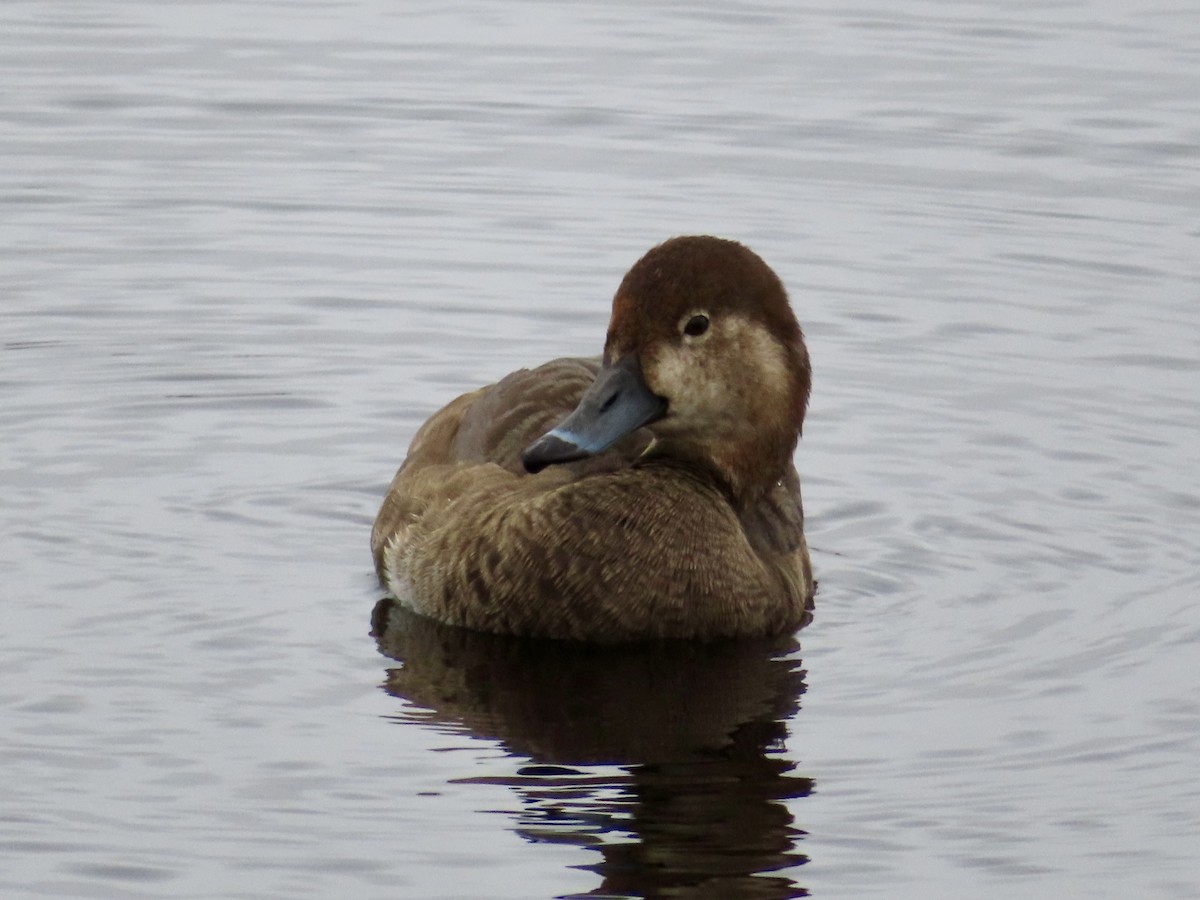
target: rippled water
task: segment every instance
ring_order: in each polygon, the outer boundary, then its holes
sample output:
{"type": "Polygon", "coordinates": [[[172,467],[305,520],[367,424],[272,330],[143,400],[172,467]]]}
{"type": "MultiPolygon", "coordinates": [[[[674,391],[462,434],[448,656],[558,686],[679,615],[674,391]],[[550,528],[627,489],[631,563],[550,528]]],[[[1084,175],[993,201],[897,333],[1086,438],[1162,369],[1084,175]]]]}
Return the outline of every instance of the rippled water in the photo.
{"type": "Polygon", "coordinates": [[[1200,614],[1200,12],[1172,3],[830,5],[683,4],[89,3],[8,1],[0,10],[0,534],[0,892],[6,897],[722,897],[1200,896],[1200,701],[1195,690],[1200,614]],[[575,649],[447,632],[379,606],[367,548],[370,519],[416,425],[458,392],[554,355],[597,351],[618,277],[652,243],[688,231],[744,239],[782,274],[809,337],[817,383],[799,459],[820,586],[815,623],[794,641],[660,651],[575,649]]]}

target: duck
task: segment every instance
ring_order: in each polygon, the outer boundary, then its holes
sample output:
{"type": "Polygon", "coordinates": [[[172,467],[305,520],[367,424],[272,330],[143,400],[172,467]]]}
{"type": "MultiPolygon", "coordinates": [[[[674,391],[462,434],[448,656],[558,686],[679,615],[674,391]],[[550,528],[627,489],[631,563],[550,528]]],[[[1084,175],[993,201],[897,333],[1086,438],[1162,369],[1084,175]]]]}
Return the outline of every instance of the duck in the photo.
{"type": "Polygon", "coordinates": [[[602,643],[753,638],[793,633],[811,621],[816,585],[805,535],[800,483],[794,459],[811,391],[812,370],[804,336],[780,278],[757,254],[739,242],[705,235],[674,237],[650,249],[624,276],[616,291],[601,357],[561,358],[514,373],[451,401],[419,427],[388,489],[372,529],[371,546],[380,585],[400,605],[441,623],[500,634],[602,643]]]}

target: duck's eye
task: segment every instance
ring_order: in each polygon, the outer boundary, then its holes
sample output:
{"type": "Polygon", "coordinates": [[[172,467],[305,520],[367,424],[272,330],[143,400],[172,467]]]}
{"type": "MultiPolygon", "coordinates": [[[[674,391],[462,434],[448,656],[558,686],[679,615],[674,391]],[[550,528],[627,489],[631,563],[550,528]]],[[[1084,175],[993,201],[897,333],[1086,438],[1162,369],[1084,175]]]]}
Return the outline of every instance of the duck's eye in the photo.
{"type": "Polygon", "coordinates": [[[689,319],[684,328],[684,334],[691,337],[696,337],[705,333],[709,326],[709,320],[707,316],[703,315],[696,315],[689,319]]]}

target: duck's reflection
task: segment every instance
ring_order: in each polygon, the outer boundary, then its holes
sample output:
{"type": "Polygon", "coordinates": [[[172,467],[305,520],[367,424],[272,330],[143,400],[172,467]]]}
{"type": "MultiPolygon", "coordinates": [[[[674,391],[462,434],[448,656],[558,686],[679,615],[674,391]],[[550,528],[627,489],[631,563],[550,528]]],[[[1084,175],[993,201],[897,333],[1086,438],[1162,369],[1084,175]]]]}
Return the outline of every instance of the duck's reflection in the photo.
{"type": "Polygon", "coordinates": [[[597,850],[602,858],[591,867],[604,881],[591,896],[754,898],[792,898],[808,893],[780,871],[807,861],[796,845],[805,832],[798,829],[782,800],[808,795],[813,781],[791,773],[795,765],[784,754],[785,721],[797,711],[804,684],[794,638],[707,644],[684,642],[615,647],[493,636],[440,625],[382,599],[373,611],[373,632],[383,653],[403,663],[387,671],[385,690],[418,708],[402,715],[407,721],[460,728],[478,737],[500,741],[513,754],[531,760],[511,777],[478,779],[512,785],[521,801],[513,827],[530,840],[584,844],[597,850]]]}

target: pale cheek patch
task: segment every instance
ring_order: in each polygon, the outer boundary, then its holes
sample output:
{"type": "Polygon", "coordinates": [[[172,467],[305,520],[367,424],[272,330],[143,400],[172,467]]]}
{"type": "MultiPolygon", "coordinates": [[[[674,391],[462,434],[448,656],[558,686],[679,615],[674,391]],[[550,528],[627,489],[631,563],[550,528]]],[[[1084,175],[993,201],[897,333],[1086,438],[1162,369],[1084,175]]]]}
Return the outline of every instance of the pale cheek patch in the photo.
{"type": "Polygon", "coordinates": [[[747,415],[756,412],[765,413],[767,418],[773,419],[779,414],[779,410],[788,408],[792,382],[789,371],[787,353],[782,344],[761,325],[738,318],[733,320],[729,355],[739,363],[734,376],[738,383],[745,402],[747,415]]]}
{"type": "Polygon", "coordinates": [[[731,401],[730,384],[726,372],[720,370],[716,360],[709,358],[710,354],[685,347],[669,347],[659,353],[653,368],[651,390],[668,398],[670,415],[695,421],[729,406],[731,401]]]}
{"type": "Polygon", "coordinates": [[[761,325],[740,317],[725,317],[714,323],[717,333],[701,345],[662,346],[645,368],[651,390],[669,399],[671,416],[679,425],[690,424],[706,428],[744,427],[747,421],[762,417],[773,418],[777,407],[788,403],[789,381],[785,348],[761,325]]]}

